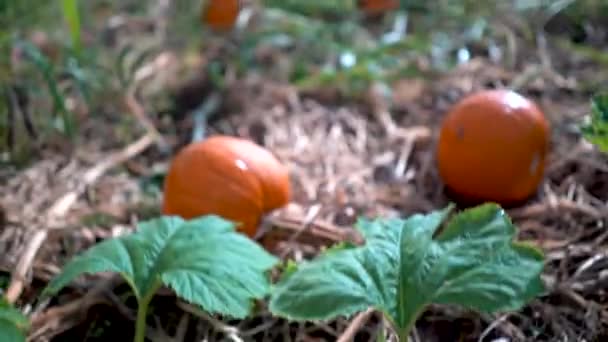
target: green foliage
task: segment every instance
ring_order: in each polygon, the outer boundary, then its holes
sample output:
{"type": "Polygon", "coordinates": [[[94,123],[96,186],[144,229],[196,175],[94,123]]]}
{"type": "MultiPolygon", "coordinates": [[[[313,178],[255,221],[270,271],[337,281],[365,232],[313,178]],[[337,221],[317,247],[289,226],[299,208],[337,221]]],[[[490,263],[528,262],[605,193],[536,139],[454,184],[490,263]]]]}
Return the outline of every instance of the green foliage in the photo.
{"type": "Polygon", "coordinates": [[[0,2],[0,24],[2,24],[3,28],[10,28],[10,30],[4,30],[0,31],[2,33],[35,25],[44,17],[48,15],[54,15],[53,9],[55,5],[53,2],[42,2],[35,0],[4,0],[0,2]]]}
{"type": "Polygon", "coordinates": [[[299,320],[324,320],[343,315],[348,316],[371,306],[384,313],[404,341],[419,314],[431,303],[459,305],[484,312],[517,309],[543,291],[540,275],[544,266],[542,253],[533,247],[512,241],[516,230],[503,210],[495,204],[486,204],[463,212],[452,218],[442,232],[438,230],[450,211],[451,207],[425,215],[416,214],[406,220],[390,219],[372,221],[360,220],[358,227],[366,240],[365,246],[332,252],[300,266],[277,284],[271,297],[270,310],[277,315],[299,320]]]}
{"type": "Polygon", "coordinates": [[[54,63],[51,62],[48,57],[43,54],[36,46],[27,41],[18,41],[15,45],[21,48],[26,58],[39,72],[47,86],[53,102],[53,108],[52,112],[59,115],[56,119],[54,123],[57,128],[72,138],[75,133],[75,127],[74,115],[66,106],[65,101],[65,97],[61,92],[54,63]]]}
{"type": "Polygon", "coordinates": [[[22,313],[7,303],[5,299],[1,298],[0,301],[0,341],[6,341],[17,342],[26,341],[25,333],[29,327],[29,321],[22,313]]]}
{"type": "Polygon", "coordinates": [[[78,0],[62,0],[62,6],[63,14],[69,28],[72,44],[72,48],[79,53],[80,49],[80,41],[81,31],[80,18],[78,4],[78,0]]]}
{"type": "Polygon", "coordinates": [[[76,110],[89,109],[85,106],[97,106],[103,102],[101,93],[91,93],[108,75],[107,71],[99,72],[98,67],[106,62],[99,55],[99,47],[91,44],[85,49],[81,49],[81,34],[85,24],[91,26],[94,22],[82,20],[78,0],[68,0],[45,2],[30,0],[9,0],[2,3],[0,7],[0,24],[6,30],[0,30],[0,62],[0,83],[24,89],[24,101],[19,103],[0,103],[0,149],[11,152],[2,156],[5,161],[23,166],[32,155],[32,149],[50,137],[56,137],[58,132],[73,140],[76,136],[78,127],[77,116],[68,104],[68,100],[76,99],[76,110]],[[31,116],[32,126],[36,132],[36,138],[31,140],[12,126],[21,119],[19,114],[7,119],[7,106],[15,113],[24,112],[37,113],[31,116]],[[10,148],[5,148],[9,135],[19,141],[9,143],[10,148]],[[63,37],[71,38],[71,43],[63,37]]]}
{"type": "Polygon", "coordinates": [[[590,142],[596,145],[602,152],[608,152],[608,94],[596,94],[591,101],[591,114],[587,117],[587,121],[581,125],[581,130],[584,137],[590,142]]]}
{"type": "Polygon", "coordinates": [[[150,301],[157,289],[163,285],[170,287],[182,298],[201,307],[205,311],[240,318],[247,316],[252,308],[253,301],[267,295],[270,285],[266,272],[276,264],[278,260],[245,236],[235,232],[233,223],[214,215],[210,215],[188,221],[175,217],[164,217],[140,223],[138,231],[130,235],[105,241],[93,247],[67,264],[62,273],[50,282],[44,292],[45,295],[55,293],[78,276],[82,274],[109,271],[119,273],[132,288],[139,304],[138,318],[136,332],[136,341],[143,341],[143,332],[145,325],[145,312],[150,301]]]}
{"type": "Polygon", "coordinates": [[[270,8],[280,8],[295,13],[303,15],[316,17],[323,16],[332,15],[332,16],[355,12],[357,0],[311,0],[307,1],[295,0],[263,0],[263,5],[270,8]]]}
{"type": "Polygon", "coordinates": [[[10,56],[11,45],[14,38],[23,35],[24,32],[35,27],[40,28],[43,24],[45,18],[56,17],[54,1],[49,1],[41,2],[37,0],[0,0],[0,7],[0,42],[0,82],[7,82],[10,71],[10,56]]]}
{"type": "MultiPolygon", "coordinates": [[[[270,46],[278,49],[289,48],[292,62],[286,71],[290,80],[303,89],[312,89],[329,86],[340,91],[343,95],[356,97],[374,83],[389,85],[398,78],[424,76],[437,70],[444,71],[468,59],[460,56],[470,54],[469,45],[473,44],[498,47],[503,34],[490,24],[496,13],[507,13],[505,2],[491,1],[481,3],[470,0],[457,2],[446,0],[422,1],[402,1],[400,10],[386,12],[379,21],[367,20],[355,0],[311,1],[283,1],[265,0],[261,23],[245,33],[240,53],[244,56],[255,55],[250,50],[262,46],[270,46]],[[420,69],[421,58],[430,62],[430,68],[420,69]]],[[[251,60],[244,58],[242,63],[251,68],[251,60]]]]}

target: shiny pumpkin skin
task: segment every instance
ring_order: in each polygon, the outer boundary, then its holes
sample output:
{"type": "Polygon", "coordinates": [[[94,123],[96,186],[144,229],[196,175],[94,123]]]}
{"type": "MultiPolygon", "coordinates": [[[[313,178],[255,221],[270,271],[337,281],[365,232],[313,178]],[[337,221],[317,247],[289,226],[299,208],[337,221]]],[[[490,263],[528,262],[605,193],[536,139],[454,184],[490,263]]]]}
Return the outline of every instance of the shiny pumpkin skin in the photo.
{"type": "Polygon", "coordinates": [[[460,199],[468,203],[490,201],[506,205],[512,205],[524,201],[535,193],[544,175],[545,163],[550,141],[550,127],[543,113],[535,103],[513,91],[497,89],[479,91],[464,98],[452,107],[444,119],[441,127],[437,150],[437,159],[439,173],[446,187],[460,199]]]}
{"type": "Polygon", "coordinates": [[[162,212],[166,215],[176,215],[188,219],[208,214],[216,214],[239,224],[238,230],[251,237],[255,235],[262,216],[267,212],[287,204],[290,199],[290,183],[288,171],[275,157],[271,152],[249,140],[230,136],[218,135],[190,144],[179,151],[172,161],[165,180],[162,212]]]}
{"type": "Polygon", "coordinates": [[[224,31],[232,28],[236,22],[241,8],[240,0],[207,0],[205,5],[202,10],[201,20],[205,24],[216,30],[224,31]]]}

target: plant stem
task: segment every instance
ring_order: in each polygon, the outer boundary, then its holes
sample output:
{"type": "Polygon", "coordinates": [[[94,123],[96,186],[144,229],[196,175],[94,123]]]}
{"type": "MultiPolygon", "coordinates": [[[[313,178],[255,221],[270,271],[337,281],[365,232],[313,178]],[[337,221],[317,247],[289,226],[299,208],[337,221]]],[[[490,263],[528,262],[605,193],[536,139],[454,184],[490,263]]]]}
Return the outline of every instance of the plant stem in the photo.
{"type": "Polygon", "coordinates": [[[134,342],[144,342],[146,326],[146,320],[147,312],[149,301],[142,301],[139,306],[137,314],[136,323],[134,342]]]}
{"type": "Polygon", "coordinates": [[[400,342],[409,342],[409,337],[410,331],[401,330],[398,334],[398,338],[400,342]]]}
{"type": "Polygon", "coordinates": [[[144,342],[145,340],[146,324],[146,320],[148,308],[150,302],[157,289],[157,286],[154,286],[149,292],[149,293],[140,300],[138,304],[138,309],[137,313],[136,322],[134,342],[144,342]]]}
{"type": "Polygon", "coordinates": [[[405,327],[396,329],[399,339],[400,342],[408,342],[409,340],[409,336],[412,331],[414,327],[418,317],[421,310],[418,310],[413,316],[412,314],[410,318],[404,326],[405,327]]]}
{"type": "Polygon", "coordinates": [[[411,330],[411,329],[407,328],[409,329],[400,329],[398,332],[398,338],[400,342],[407,342],[409,341],[409,337],[411,330]]]}

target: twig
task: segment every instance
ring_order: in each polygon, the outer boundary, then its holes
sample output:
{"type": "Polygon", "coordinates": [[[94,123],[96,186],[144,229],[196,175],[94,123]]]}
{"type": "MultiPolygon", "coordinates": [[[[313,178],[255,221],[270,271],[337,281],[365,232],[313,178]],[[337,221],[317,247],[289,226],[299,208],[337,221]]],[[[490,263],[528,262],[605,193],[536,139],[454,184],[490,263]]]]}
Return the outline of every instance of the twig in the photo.
{"type": "Polygon", "coordinates": [[[394,169],[394,175],[397,179],[403,177],[408,166],[408,161],[412,153],[414,145],[415,139],[416,137],[412,135],[405,136],[405,141],[403,149],[400,155],[396,165],[394,169]]]}
{"type": "Polygon", "coordinates": [[[496,319],[490,323],[486,329],[481,333],[478,339],[478,342],[480,342],[484,341],[487,336],[496,328],[509,318],[509,316],[510,315],[506,314],[496,319]]]}
{"type": "Polygon", "coordinates": [[[418,332],[418,329],[414,326],[412,329],[411,336],[412,342],[422,342],[422,341],[418,332]]]}
{"type": "Polygon", "coordinates": [[[301,229],[296,232],[291,236],[287,242],[288,246],[285,251],[284,250],[280,257],[282,259],[286,257],[290,253],[292,249],[290,247],[298,238],[302,233],[307,231],[320,213],[322,206],[317,204],[313,206],[309,209],[307,214],[302,223],[301,229]]]}
{"type": "Polygon", "coordinates": [[[135,87],[128,89],[125,99],[125,102],[134,116],[140,123],[145,129],[148,133],[152,135],[162,149],[165,149],[168,145],[162,137],[161,135],[152,123],[148,118],[146,114],[144,109],[136,98],[135,91],[135,87]]]}
{"type": "Polygon", "coordinates": [[[191,142],[200,141],[206,137],[207,123],[212,114],[216,111],[220,104],[221,96],[217,91],[209,95],[209,97],[204,101],[202,105],[195,109],[194,114],[194,121],[191,142]]]}
{"type": "Polygon", "coordinates": [[[164,152],[169,150],[169,145],[158,131],[146,114],[145,110],[138,100],[136,95],[140,84],[147,79],[153,76],[160,69],[166,66],[169,62],[169,56],[166,54],[160,54],[153,62],[142,67],[135,73],[134,80],[127,90],[125,97],[125,103],[134,116],[145,129],[154,139],[158,145],[159,148],[164,152]]]}
{"type": "Polygon", "coordinates": [[[174,338],[174,342],[181,342],[186,341],[186,336],[190,319],[190,314],[188,313],[184,313],[181,318],[177,326],[176,331],[174,338]]]}
{"type": "Polygon", "coordinates": [[[149,133],[138,140],[119,151],[113,153],[99,163],[90,168],[84,175],[81,181],[76,188],[68,192],[62,196],[50,207],[46,213],[44,222],[48,224],[47,228],[42,228],[35,231],[29,239],[24,252],[18,262],[12,275],[10,284],[5,295],[6,300],[10,303],[14,303],[20,296],[26,283],[26,276],[40,247],[47,237],[49,231],[59,219],[65,216],[68,211],[85,189],[95,183],[99,177],[109,170],[141,153],[155,141],[154,136],[149,133]]]}
{"type": "Polygon", "coordinates": [[[15,270],[12,274],[10,284],[5,294],[5,299],[10,303],[14,303],[22,292],[26,282],[26,276],[34,259],[37,252],[47,236],[47,230],[37,230],[29,240],[29,242],[26,246],[25,250],[16,266],[15,270]]]}
{"type": "Polygon", "coordinates": [[[519,91],[526,86],[533,80],[540,76],[543,72],[542,66],[538,65],[532,65],[527,67],[524,71],[512,80],[508,87],[514,91],[519,91]]]}
{"type": "Polygon", "coordinates": [[[368,308],[367,310],[360,313],[355,317],[347,328],[337,340],[336,342],[348,342],[353,341],[355,336],[358,331],[367,321],[374,312],[375,310],[372,308],[368,308]]]}
{"type": "Polygon", "coordinates": [[[240,331],[236,328],[228,325],[208,315],[204,312],[193,306],[189,304],[179,301],[177,304],[181,309],[205,320],[209,322],[215,329],[220,331],[224,333],[234,342],[243,342],[243,339],[239,335],[240,331]]]}
{"type": "Polygon", "coordinates": [[[514,69],[517,63],[518,49],[518,44],[517,40],[516,35],[512,28],[507,25],[503,23],[498,22],[493,25],[497,33],[502,33],[504,37],[506,42],[506,46],[507,56],[505,59],[505,65],[510,69],[514,69]]]}
{"type": "MultiPolygon", "coordinates": [[[[277,323],[278,319],[276,318],[270,318],[260,325],[258,325],[248,330],[241,331],[241,335],[245,337],[250,337],[259,333],[263,331],[267,331],[277,323]]],[[[245,323],[247,322],[243,322],[241,323],[245,323]]]]}
{"type": "MultiPolygon", "coordinates": [[[[319,220],[315,220],[309,224],[309,228],[299,236],[298,241],[316,245],[323,244],[333,244],[341,242],[347,242],[360,245],[364,243],[364,239],[358,231],[352,228],[343,228],[337,227],[330,223],[319,220]]],[[[261,238],[266,239],[287,239],[302,230],[305,218],[297,217],[272,217],[269,222],[274,228],[261,238]]]]}
{"type": "Polygon", "coordinates": [[[600,219],[605,216],[604,210],[598,209],[588,204],[575,202],[564,198],[557,198],[554,204],[548,203],[535,203],[522,208],[510,210],[509,213],[513,219],[517,219],[522,220],[531,217],[537,217],[551,213],[557,213],[562,214],[566,212],[570,212],[583,214],[595,219],[600,219]]]}
{"type": "MultiPolygon", "coordinates": [[[[35,340],[40,336],[44,335],[48,337],[49,331],[57,329],[61,318],[77,316],[76,314],[87,311],[92,306],[107,301],[102,294],[110,288],[112,288],[123,280],[118,276],[112,276],[100,282],[83,296],[75,300],[69,302],[61,306],[55,307],[43,312],[34,313],[31,318],[31,324],[32,328],[28,340],[35,340]]],[[[63,330],[69,329],[69,327],[63,327],[63,330]]],[[[55,334],[60,332],[54,331],[55,334]]]]}

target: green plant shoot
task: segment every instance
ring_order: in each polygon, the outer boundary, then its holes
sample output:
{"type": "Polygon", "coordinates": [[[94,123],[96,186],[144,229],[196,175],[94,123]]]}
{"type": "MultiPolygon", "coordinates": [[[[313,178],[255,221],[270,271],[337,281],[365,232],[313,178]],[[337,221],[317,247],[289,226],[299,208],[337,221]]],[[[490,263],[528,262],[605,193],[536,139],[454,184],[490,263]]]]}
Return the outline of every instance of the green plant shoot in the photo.
{"type": "Polygon", "coordinates": [[[76,132],[76,124],[74,114],[67,108],[65,96],[62,94],[59,83],[57,80],[55,66],[35,45],[27,41],[17,41],[18,45],[22,48],[24,53],[27,58],[43,77],[53,101],[53,114],[57,113],[61,114],[61,118],[56,118],[55,126],[69,137],[74,139],[76,132]]]}
{"type": "Polygon", "coordinates": [[[62,9],[64,18],[69,28],[72,43],[72,47],[78,54],[81,49],[81,30],[80,17],[78,5],[78,0],[62,0],[62,9]]]}
{"type": "Polygon", "coordinates": [[[253,308],[253,301],[267,295],[270,289],[270,283],[266,272],[278,263],[277,259],[244,235],[237,233],[233,223],[215,215],[210,215],[188,221],[172,216],[160,218],[140,223],[138,231],[130,235],[104,241],[71,261],[64,267],[63,272],[49,283],[43,294],[55,293],[78,276],[82,274],[109,271],[119,273],[131,287],[138,302],[138,310],[134,341],[144,342],[147,308],[155,292],[163,285],[173,289],[178,296],[210,313],[216,313],[238,318],[246,317],[253,308]]]}
{"type": "Polygon", "coordinates": [[[10,305],[4,298],[0,298],[0,341],[25,342],[26,340],[25,333],[29,327],[29,321],[22,313],[10,305]]]}
{"type": "Polygon", "coordinates": [[[543,255],[538,249],[512,240],[516,230],[502,208],[494,204],[485,204],[457,214],[440,232],[439,228],[451,211],[451,207],[425,215],[417,214],[405,220],[396,219],[360,220],[357,226],[366,241],[365,245],[331,252],[299,266],[297,270],[282,278],[273,290],[269,308],[274,314],[296,320],[324,320],[342,316],[348,316],[371,307],[383,313],[402,341],[406,341],[418,316],[430,303],[456,305],[485,312],[518,309],[544,290],[540,275],[544,269],[543,255]]]}
{"type": "Polygon", "coordinates": [[[581,125],[581,130],[584,137],[590,142],[598,147],[602,152],[608,152],[608,93],[606,94],[599,94],[593,97],[591,104],[591,114],[587,119],[589,120],[581,125]]]}

